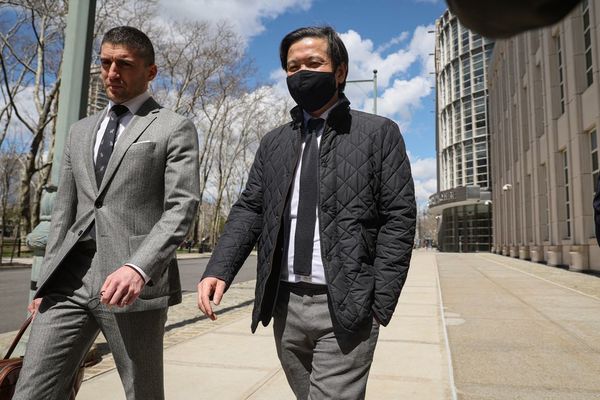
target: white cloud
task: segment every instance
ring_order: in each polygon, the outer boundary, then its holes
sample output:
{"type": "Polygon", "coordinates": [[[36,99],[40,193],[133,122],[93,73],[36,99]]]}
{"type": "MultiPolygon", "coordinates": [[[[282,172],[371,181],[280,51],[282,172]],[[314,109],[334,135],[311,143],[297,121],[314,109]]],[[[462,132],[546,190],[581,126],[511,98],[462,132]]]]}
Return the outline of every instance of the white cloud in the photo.
{"type": "MultiPolygon", "coordinates": [[[[401,129],[404,131],[408,130],[413,113],[421,107],[421,98],[428,96],[431,92],[431,82],[421,76],[417,76],[409,80],[402,80],[398,79],[393,82],[393,86],[385,90],[382,95],[378,95],[377,108],[378,114],[388,116],[395,119],[399,124],[401,129]]],[[[374,101],[370,98],[364,101],[363,106],[366,110],[372,110],[374,101]]]]}
{"type": "Polygon", "coordinates": [[[417,203],[422,205],[428,202],[429,197],[437,191],[437,170],[435,158],[413,158],[409,151],[409,157],[411,160],[411,167],[415,188],[415,192],[417,203]]]}
{"type": "MultiPolygon", "coordinates": [[[[367,38],[362,38],[358,32],[351,30],[340,35],[348,49],[350,61],[349,70],[349,80],[358,80],[371,79],[373,75],[373,69],[377,69],[378,89],[377,109],[379,114],[396,120],[404,131],[408,129],[413,115],[421,106],[421,99],[431,94],[434,83],[434,76],[430,74],[434,69],[434,60],[429,54],[433,52],[434,46],[434,36],[427,32],[433,29],[433,25],[417,27],[412,34],[410,41],[401,48],[389,53],[385,52],[391,47],[405,42],[410,37],[409,33],[399,35],[376,49],[372,41],[367,38]]],[[[373,101],[372,86],[362,83],[347,85],[346,93],[353,103],[355,108],[369,111],[373,110],[373,101]]]]}
{"type": "Polygon", "coordinates": [[[177,20],[181,19],[207,21],[225,21],[230,24],[236,33],[246,40],[266,30],[262,22],[266,19],[274,19],[287,11],[296,9],[305,11],[310,9],[313,0],[197,0],[180,0],[176,1],[166,0],[160,0],[161,9],[163,16],[177,20]]]}
{"type": "Polygon", "coordinates": [[[407,31],[403,31],[400,35],[396,36],[386,43],[380,46],[377,50],[377,52],[381,53],[394,46],[399,44],[403,42],[409,37],[410,33],[407,31]]]}

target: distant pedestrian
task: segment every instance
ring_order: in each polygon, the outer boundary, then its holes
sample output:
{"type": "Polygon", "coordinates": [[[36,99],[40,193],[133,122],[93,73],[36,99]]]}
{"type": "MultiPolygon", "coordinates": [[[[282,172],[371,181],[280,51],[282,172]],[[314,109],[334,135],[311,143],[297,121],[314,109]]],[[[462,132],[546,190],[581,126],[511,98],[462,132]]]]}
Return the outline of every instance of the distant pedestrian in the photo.
{"type": "Polygon", "coordinates": [[[410,164],[398,126],[389,119],[350,109],[350,103],[343,93],[348,71],[348,53],[338,34],[329,27],[299,28],[285,36],[280,45],[281,64],[287,75],[288,90],[298,106],[291,110],[292,121],[266,134],[259,147],[244,192],[233,208],[198,288],[198,307],[212,319],[216,319],[210,300],[218,304],[248,255],[258,241],[258,268],[255,301],[251,329],[255,331],[259,322],[266,326],[272,318],[277,351],[290,386],[298,399],[363,399],[380,326],[389,324],[408,272],[414,238],[416,210],[410,164]]]}

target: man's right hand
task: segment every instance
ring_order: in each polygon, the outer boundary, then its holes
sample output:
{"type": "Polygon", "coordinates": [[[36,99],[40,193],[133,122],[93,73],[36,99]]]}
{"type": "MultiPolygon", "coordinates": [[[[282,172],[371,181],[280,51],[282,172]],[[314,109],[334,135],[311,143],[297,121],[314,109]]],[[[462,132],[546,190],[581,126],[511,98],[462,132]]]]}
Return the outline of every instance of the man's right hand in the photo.
{"type": "Polygon", "coordinates": [[[217,318],[211,307],[211,300],[215,305],[219,305],[227,285],[223,280],[213,277],[206,277],[200,281],[197,287],[198,293],[198,307],[204,314],[212,320],[216,320],[217,318]]]}
{"type": "Polygon", "coordinates": [[[32,314],[34,319],[37,312],[42,301],[42,298],[36,298],[29,304],[27,308],[28,312],[32,314]]]}

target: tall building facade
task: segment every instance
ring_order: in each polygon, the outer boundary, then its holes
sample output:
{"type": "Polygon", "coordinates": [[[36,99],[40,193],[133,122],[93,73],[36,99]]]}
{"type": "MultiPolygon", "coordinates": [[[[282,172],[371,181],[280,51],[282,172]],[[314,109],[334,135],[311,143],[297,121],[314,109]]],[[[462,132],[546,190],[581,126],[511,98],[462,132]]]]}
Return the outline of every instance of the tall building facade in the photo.
{"type": "Polygon", "coordinates": [[[436,45],[435,50],[436,72],[436,150],[437,156],[438,190],[429,200],[429,209],[438,217],[438,248],[442,251],[464,252],[489,251],[491,244],[491,182],[488,163],[489,147],[489,138],[487,122],[487,97],[486,76],[487,65],[495,43],[463,27],[454,15],[447,11],[436,22],[436,45]]]}
{"type": "Polygon", "coordinates": [[[599,74],[600,34],[600,2],[586,0],[564,19],[554,26],[522,34],[511,39],[497,42],[489,70],[490,127],[492,151],[493,213],[493,252],[549,264],[566,266],[574,270],[600,270],[600,250],[594,238],[593,196],[600,168],[599,161],[598,128],[600,124],[600,78],[599,74]]]}

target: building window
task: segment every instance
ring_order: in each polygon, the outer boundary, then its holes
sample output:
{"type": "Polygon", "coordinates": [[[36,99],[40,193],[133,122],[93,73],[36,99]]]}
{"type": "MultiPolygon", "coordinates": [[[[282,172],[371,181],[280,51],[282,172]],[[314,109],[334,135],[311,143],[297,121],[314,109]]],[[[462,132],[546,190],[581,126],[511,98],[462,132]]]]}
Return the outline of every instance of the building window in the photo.
{"type": "Polygon", "coordinates": [[[471,81],[470,58],[467,57],[462,60],[462,64],[463,84],[463,95],[467,95],[470,94],[471,85],[471,81]]]}
{"type": "Polygon", "coordinates": [[[597,134],[595,129],[590,132],[590,144],[591,154],[592,176],[592,186],[594,193],[598,190],[598,178],[600,174],[599,157],[597,134]]]}
{"type": "Polygon", "coordinates": [[[555,38],[556,48],[557,52],[557,56],[559,79],[559,87],[560,115],[564,114],[565,110],[565,97],[564,78],[564,74],[563,55],[562,50],[560,32],[555,38]]]}
{"type": "Polygon", "coordinates": [[[454,101],[460,98],[461,94],[460,93],[461,82],[460,81],[460,71],[459,62],[455,60],[452,64],[453,75],[454,85],[454,95],[452,99],[454,101]]]}
{"type": "Polygon", "coordinates": [[[593,83],[593,75],[592,54],[591,31],[590,19],[589,4],[589,0],[585,0],[581,2],[582,9],[583,27],[585,62],[586,83],[588,87],[593,83]]]}
{"type": "Polygon", "coordinates": [[[473,135],[473,122],[472,117],[471,100],[464,100],[462,106],[463,115],[464,123],[464,139],[471,139],[473,135]]]}
{"type": "Polygon", "coordinates": [[[479,52],[480,53],[475,54],[473,58],[473,88],[474,92],[476,92],[485,89],[484,78],[484,68],[483,53],[479,52]]]}
{"type": "Polygon", "coordinates": [[[454,19],[451,24],[452,36],[452,41],[453,45],[452,52],[452,56],[453,58],[458,57],[459,53],[459,47],[458,26],[457,21],[458,20],[454,19]]]}
{"type": "Polygon", "coordinates": [[[465,172],[465,186],[472,185],[474,184],[474,168],[473,147],[472,142],[464,145],[465,172]]]}
{"type": "Polygon", "coordinates": [[[463,161],[462,156],[462,151],[461,144],[459,144],[455,147],[456,167],[456,186],[458,187],[463,186],[463,172],[462,165],[463,161]]]}
{"type": "Polygon", "coordinates": [[[458,102],[454,104],[454,143],[458,143],[462,140],[461,133],[461,116],[460,103],[458,102]]]}
{"type": "Polygon", "coordinates": [[[486,122],[486,99],[482,92],[477,98],[476,96],[474,100],[475,128],[475,136],[482,136],[487,134],[486,122]]]}
{"type": "Polygon", "coordinates": [[[461,41],[462,53],[469,51],[469,30],[467,29],[463,26],[461,26],[461,37],[462,35],[461,41]]]}
{"type": "Polygon", "coordinates": [[[454,188],[455,186],[454,173],[454,166],[455,160],[452,149],[449,149],[449,184],[450,188],[454,188]]]}
{"type": "Polygon", "coordinates": [[[542,236],[542,241],[549,241],[551,236],[550,213],[548,190],[547,181],[548,183],[547,169],[545,164],[541,164],[539,168],[539,178],[538,182],[539,188],[539,208],[541,211],[540,231],[542,236]]]}
{"type": "Polygon", "coordinates": [[[471,48],[473,49],[481,46],[482,44],[482,38],[479,34],[473,33],[472,32],[471,41],[471,48]]]}
{"type": "Polygon", "coordinates": [[[567,151],[563,150],[561,153],[562,158],[563,170],[565,201],[565,239],[571,238],[571,217],[570,204],[569,179],[568,158],[567,151]]]}

